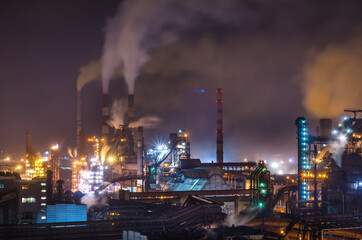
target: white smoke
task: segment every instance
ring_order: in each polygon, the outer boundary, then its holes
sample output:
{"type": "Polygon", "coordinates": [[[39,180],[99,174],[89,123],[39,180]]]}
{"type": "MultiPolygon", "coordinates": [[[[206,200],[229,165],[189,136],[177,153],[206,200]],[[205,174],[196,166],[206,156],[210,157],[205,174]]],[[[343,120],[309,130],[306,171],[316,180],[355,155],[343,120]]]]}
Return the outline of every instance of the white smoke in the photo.
{"type": "Polygon", "coordinates": [[[75,157],[73,158],[77,157],[78,153],[76,148],[73,149],[69,147],[68,148],[67,150],[70,157],[75,157]]]}
{"type": "MultiPolygon", "coordinates": [[[[89,83],[93,81],[97,81],[101,80],[102,64],[100,60],[90,60],[88,64],[86,65],[81,66],[79,70],[79,74],[77,80],[77,91],[81,91],[84,86],[89,83]]],[[[123,74],[123,70],[120,66],[113,71],[111,76],[110,77],[111,80],[121,78],[123,74]]]]}
{"type": "Polygon", "coordinates": [[[107,122],[108,125],[116,129],[118,129],[120,125],[123,125],[124,123],[124,116],[127,110],[127,102],[124,100],[126,99],[119,99],[113,102],[111,110],[109,119],[107,122]]]}
{"type": "Polygon", "coordinates": [[[240,226],[245,225],[255,218],[258,214],[260,210],[261,209],[257,207],[253,207],[244,215],[238,215],[232,214],[228,215],[222,225],[230,227],[234,225],[235,226],[240,226]]]}
{"type": "MultiPolygon", "coordinates": [[[[118,129],[120,125],[124,125],[124,118],[127,111],[127,103],[125,99],[117,99],[113,104],[111,109],[110,118],[107,122],[108,125],[116,129],[118,129]]],[[[162,120],[159,117],[155,116],[145,116],[135,121],[130,123],[128,126],[132,128],[142,126],[146,128],[153,128],[157,126],[162,120]]]]}
{"type": "Polygon", "coordinates": [[[81,201],[82,204],[86,204],[87,205],[87,209],[88,211],[93,208],[99,208],[105,206],[107,206],[108,202],[106,197],[103,195],[101,195],[97,196],[92,193],[91,193],[83,196],[80,201],[81,201]]]}
{"type": "Polygon", "coordinates": [[[108,92],[110,79],[115,69],[121,65],[124,67],[124,73],[130,95],[134,93],[134,85],[142,66],[149,61],[148,50],[155,48],[168,44],[178,39],[182,31],[197,27],[197,22],[196,17],[201,15],[221,21],[226,21],[231,22],[236,17],[234,13],[230,11],[235,4],[234,0],[225,1],[215,0],[201,0],[197,1],[191,0],[178,1],[160,0],[140,0],[136,1],[126,0],[119,5],[116,14],[113,18],[109,19],[106,25],[105,43],[103,49],[102,64],[103,62],[102,75],[103,89],[104,93],[108,92]]]}
{"type": "Polygon", "coordinates": [[[159,117],[155,116],[148,116],[141,118],[138,120],[130,123],[129,126],[130,127],[132,128],[142,126],[146,128],[153,128],[157,126],[162,120],[159,117]]]}
{"type": "Polygon", "coordinates": [[[337,138],[338,140],[331,143],[330,142],[329,148],[329,152],[332,153],[336,164],[340,167],[342,166],[342,156],[345,150],[346,146],[348,142],[347,140],[347,136],[345,134],[341,133],[337,138]]]}

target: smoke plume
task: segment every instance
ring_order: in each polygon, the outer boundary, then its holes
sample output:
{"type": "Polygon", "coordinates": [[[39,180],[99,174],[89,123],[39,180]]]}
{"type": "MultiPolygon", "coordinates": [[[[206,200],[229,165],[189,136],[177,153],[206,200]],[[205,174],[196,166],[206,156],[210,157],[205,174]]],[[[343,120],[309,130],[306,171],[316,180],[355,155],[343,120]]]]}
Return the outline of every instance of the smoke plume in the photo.
{"type": "MultiPolygon", "coordinates": [[[[88,64],[81,67],[80,67],[79,71],[79,75],[77,79],[77,92],[81,91],[84,86],[88,83],[93,82],[91,81],[101,80],[102,64],[100,60],[90,60],[88,64]]],[[[121,67],[118,67],[113,71],[111,76],[110,77],[111,80],[119,78],[123,75],[121,67]]]]}
{"type": "Polygon", "coordinates": [[[82,88],[88,83],[95,80],[100,80],[101,71],[102,65],[101,67],[101,62],[97,60],[90,60],[88,64],[81,67],[80,67],[79,71],[79,75],[77,79],[77,91],[81,91],[82,88]]]}
{"type": "Polygon", "coordinates": [[[146,128],[153,128],[157,126],[162,120],[159,117],[155,116],[147,116],[142,118],[141,118],[138,120],[130,123],[129,126],[129,127],[133,127],[131,128],[142,126],[146,128]]]}
{"type": "Polygon", "coordinates": [[[68,147],[68,149],[67,150],[70,157],[77,157],[78,154],[77,149],[78,148],[71,149],[73,148],[68,147]]]}
{"type": "Polygon", "coordinates": [[[87,205],[87,209],[88,211],[93,208],[99,208],[107,205],[107,201],[106,197],[102,195],[98,196],[93,195],[95,194],[90,193],[85,195],[81,198],[81,203],[87,205]]]}
{"type": "Polygon", "coordinates": [[[353,40],[342,45],[331,44],[322,51],[313,54],[309,62],[306,66],[304,73],[304,89],[305,93],[304,104],[308,111],[319,118],[328,118],[335,117],[341,114],[345,108],[362,108],[362,98],[362,37],[358,37],[353,40]]]}
{"type": "Polygon", "coordinates": [[[222,225],[230,227],[234,225],[235,226],[240,226],[245,225],[255,218],[258,214],[260,211],[261,210],[257,208],[259,207],[251,207],[247,212],[245,215],[238,215],[232,214],[228,215],[222,225]]]}
{"type": "MultiPolygon", "coordinates": [[[[127,109],[127,103],[125,99],[117,99],[113,104],[111,109],[110,118],[107,122],[109,126],[114,127],[112,128],[118,129],[120,125],[124,125],[124,119],[127,109]]],[[[155,116],[145,116],[136,121],[129,123],[129,127],[135,128],[134,127],[142,126],[146,128],[153,128],[157,126],[162,120],[159,117],[155,116]]]]}
{"type": "Polygon", "coordinates": [[[107,122],[108,125],[116,129],[118,129],[120,125],[123,125],[124,123],[124,116],[127,110],[127,102],[124,100],[126,99],[119,99],[113,102],[110,114],[110,117],[108,121],[107,122]]]}
{"type": "Polygon", "coordinates": [[[140,72],[141,67],[150,59],[148,52],[150,49],[159,47],[175,41],[179,38],[181,32],[193,28],[197,27],[198,23],[196,16],[204,15],[214,19],[231,22],[235,16],[234,13],[229,11],[235,5],[235,1],[229,1],[225,2],[212,0],[206,1],[205,0],[197,1],[188,0],[182,1],[173,1],[163,0],[149,1],[145,0],[137,1],[132,1],[128,0],[123,2],[119,5],[115,16],[107,21],[106,28],[105,43],[103,49],[102,63],[103,63],[102,73],[103,91],[107,94],[109,86],[109,81],[114,71],[119,65],[123,65],[125,78],[128,85],[129,94],[134,94],[134,84],[140,72]]]}

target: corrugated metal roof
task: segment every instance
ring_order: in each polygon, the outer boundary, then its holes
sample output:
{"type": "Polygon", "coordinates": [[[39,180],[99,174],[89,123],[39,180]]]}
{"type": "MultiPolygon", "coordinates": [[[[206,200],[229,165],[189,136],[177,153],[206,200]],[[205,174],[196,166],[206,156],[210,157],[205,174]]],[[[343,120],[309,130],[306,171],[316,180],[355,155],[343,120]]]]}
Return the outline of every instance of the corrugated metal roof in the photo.
{"type": "Polygon", "coordinates": [[[171,182],[168,188],[168,191],[199,191],[207,184],[208,180],[209,179],[191,178],[184,178],[184,182],[171,182]]]}

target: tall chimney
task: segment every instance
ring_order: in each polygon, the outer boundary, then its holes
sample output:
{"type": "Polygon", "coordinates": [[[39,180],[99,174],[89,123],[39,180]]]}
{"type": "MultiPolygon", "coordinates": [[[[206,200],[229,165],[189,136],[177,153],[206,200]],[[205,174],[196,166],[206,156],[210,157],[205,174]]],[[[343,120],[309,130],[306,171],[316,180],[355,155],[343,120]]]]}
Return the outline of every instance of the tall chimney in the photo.
{"type": "Polygon", "coordinates": [[[217,92],[216,90],[217,96],[217,102],[216,100],[217,106],[217,132],[216,130],[217,136],[217,152],[216,150],[217,158],[217,163],[223,163],[223,127],[222,108],[222,102],[223,104],[222,95],[222,88],[217,88],[217,92]]]}
{"type": "Polygon", "coordinates": [[[137,136],[137,175],[143,175],[143,148],[144,144],[143,131],[143,127],[138,127],[137,136]]]}
{"type": "Polygon", "coordinates": [[[31,133],[30,131],[26,131],[26,153],[28,157],[31,153],[31,133]]]}
{"type": "Polygon", "coordinates": [[[77,91],[77,144],[78,152],[80,152],[80,139],[81,123],[81,92],[79,91],[77,91]]]}
{"type": "Polygon", "coordinates": [[[129,94],[128,97],[128,107],[127,120],[127,124],[129,124],[134,121],[135,117],[135,113],[134,100],[134,96],[133,94],[129,94]]]}
{"type": "Polygon", "coordinates": [[[319,124],[320,122],[319,135],[322,138],[329,138],[331,137],[332,125],[332,119],[328,119],[327,118],[323,119],[320,119],[319,124]]]}
{"type": "Polygon", "coordinates": [[[84,130],[80,130],[79,133],[79,158],[83,157],[85,153],[85,135],[84,130]]]}
{"type": "Polygon", "coordinates": [[[107,94],[103,94],[102,103],[102,130],[101,135],[102,133],[102,140],[103,138],[105,142],[107,142],[109,133],[109,127],[107,123],[107,122],[109,118],[109,95],[107,94]]]}

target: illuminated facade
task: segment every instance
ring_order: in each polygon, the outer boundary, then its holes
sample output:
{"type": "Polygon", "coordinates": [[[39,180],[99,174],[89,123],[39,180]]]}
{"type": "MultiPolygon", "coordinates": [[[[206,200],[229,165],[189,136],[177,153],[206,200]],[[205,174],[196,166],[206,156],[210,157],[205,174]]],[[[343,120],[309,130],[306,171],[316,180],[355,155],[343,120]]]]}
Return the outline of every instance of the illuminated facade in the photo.
{"type": "Polygon", "coordinates": [[[298,118],[296,121],[297,128],[298,150],[298,200],[307,201],[311,199],[311,185],[309,180],[314,177],[314,175],[311,170],[313,166],[310,164],[309,153],[308,146],[309,148],[309,139],[308,126],[307,128],[308,123],[305,118],[298,118]]]}
{"type": "Polygon", "coordinates": [[[72,190],[73,192],[78,191],[81,187],[82,184],[84,184],[83,174],[87,171],[87,165],[88,165],[85,158],[83,156],[81,159],[73,161],[72,172],[72,190]]]}

